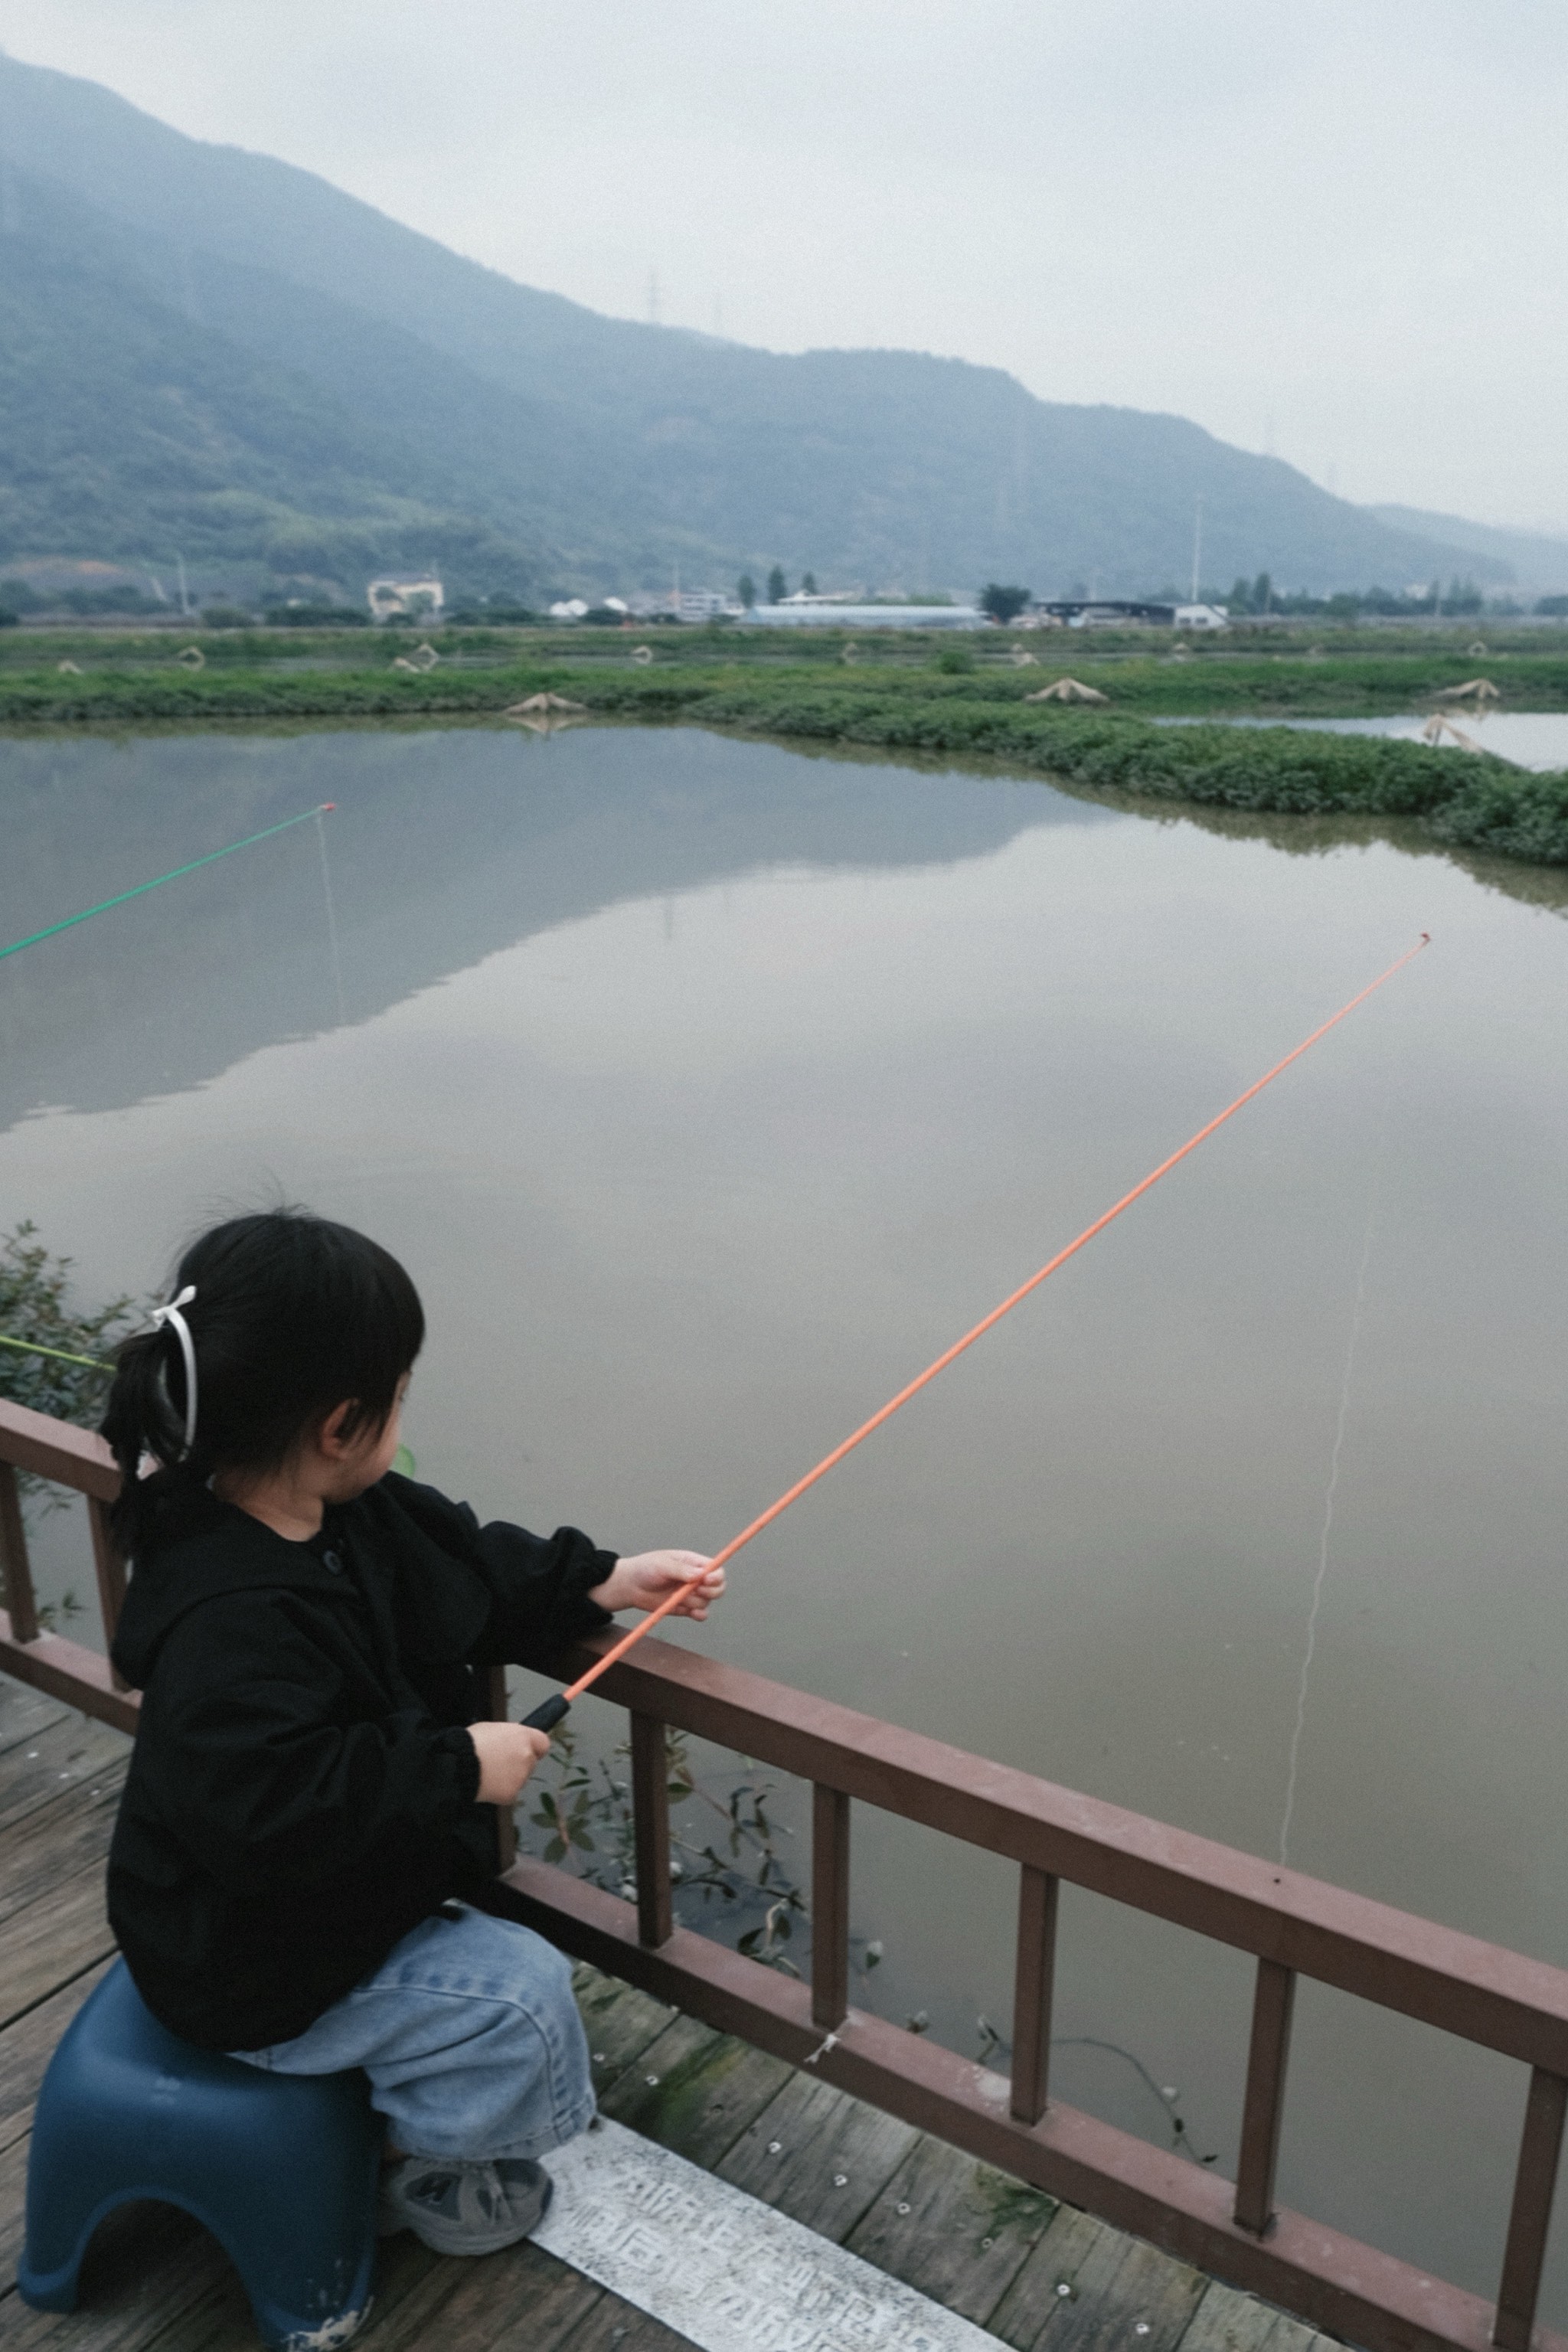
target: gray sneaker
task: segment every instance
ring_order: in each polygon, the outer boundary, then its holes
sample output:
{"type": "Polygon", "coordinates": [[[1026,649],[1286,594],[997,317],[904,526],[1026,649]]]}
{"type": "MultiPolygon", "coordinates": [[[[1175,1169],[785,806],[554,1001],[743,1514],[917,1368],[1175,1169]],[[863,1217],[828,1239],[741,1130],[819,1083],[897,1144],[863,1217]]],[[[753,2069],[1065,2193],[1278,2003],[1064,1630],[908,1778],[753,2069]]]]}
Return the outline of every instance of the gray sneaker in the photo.
{"type": "Polygon", "coordinates": [[[377,2234],[385,2237],[409,2229],[430,2249],[446,2255],[486,2255],[527,2237],[543,2217],[552,2198],[553,2183],[542,2167],[529,2159],[466,2160],[409,2156],[387,2169],[381,2182],[377,2234]]]}

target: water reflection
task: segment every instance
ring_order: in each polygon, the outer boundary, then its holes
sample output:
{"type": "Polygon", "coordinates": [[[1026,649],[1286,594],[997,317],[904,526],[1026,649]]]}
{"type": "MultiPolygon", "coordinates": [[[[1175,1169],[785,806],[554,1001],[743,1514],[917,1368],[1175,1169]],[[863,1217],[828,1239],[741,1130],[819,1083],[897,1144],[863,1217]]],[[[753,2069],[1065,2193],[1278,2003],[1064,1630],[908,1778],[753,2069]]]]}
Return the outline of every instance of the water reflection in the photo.
{"type": "MultiPolygon", "coordinates": [[[[936,777],[889,771],[847,795],[832,772],[760,745],[731,746],[709,736],[607,730],[544,743],[506,730],[478,730],[39,741],[2,744],[8,850],[0,872],[0,945],[325,800],[338,803],[332,817],[172,884],[6,962],[0,989],[0,1126],[43,1103],[99,1108],[200,1083],[260,1045],[363,1017],[497,949],[618,900],[658,894],[760,866],[900,866],[978,855],[1043,815],[1039,793],[1017,785],[957,797],[936,777]]],[[[1093,823],[1091,808],[1057,803],[1058,821],[1093,823]]]]}
{"type": "MultiPolygon", "coordinates": [[[[329,836],[346,1024],[341,1024],[312,829],[226,863],[0,968],[6,1039],[0,1212],[36,1214],[95,1295],[150,1284],[191,1222],[272,1185],[372,1228],[409,1261],[432,1316],[409,1418],[422,1467],[487,1509],[581,1521],[612,1542],[718,1542],[1425,928],[1435,948],[815,1494],[745,1559],[710,1641],[729,1658],[1259,1853],[1274,1853],[1353,1299],[1375,1170],[1379,1199],[1290,1842],[1298,1866],[1557,1960],[1568,1958],[1568,1837],[1562,1810],[1564,1475],[1561,1171],[1568,1132],[1568,932],[1555,913],[1373,828],[1106,808],[1030,783],[852,763],[682,733],[588,730],[546,744],[472,733],[35,747],[4,754],[31,817],[4,873],[8,936],[191,853],[192,827],[226,839],[321,798],[341,803],[329,836]]],[[[1484,2291],[1492,2284],[1523,2076],[1328,2000],[1303,2002],[1282,2173],[1288,2200],[1484,2291]]],[[[1243,1961],[1068,1895],[1059,2030],[1134,2046],[1229,2165],[1250,1992],[1243,1961]]],[[[857,1816],[856,1924],[888,1945],[879,1999],[969,2049],[975,2012],[1006,2016],[1011,1879],[1001,1866],[857,1816]]],[[[1062,2053],[1061,2092],[1147,2132],[1142,2087],[1085,2049],[1062,2053]]]]}

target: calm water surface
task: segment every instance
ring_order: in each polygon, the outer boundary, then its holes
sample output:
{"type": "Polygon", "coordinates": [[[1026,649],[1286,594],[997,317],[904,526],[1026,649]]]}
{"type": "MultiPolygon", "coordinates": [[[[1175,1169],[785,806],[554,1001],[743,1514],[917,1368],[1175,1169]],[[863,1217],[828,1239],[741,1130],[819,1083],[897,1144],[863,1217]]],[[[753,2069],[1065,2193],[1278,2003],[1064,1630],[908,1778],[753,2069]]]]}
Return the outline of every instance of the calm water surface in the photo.
{"type": "MultiPolygon", "coordinates": [[[[1456,728],[1478,748],[1525,769],[1540,772],[1559,772],[1568,768],[1568,713],[1495,712],[1473,714],[1456,707],[1447,711],[1456,728]]],[[[1289,719],[1219,717],[1217,722],[1239,727],[1284,726],[1310,730],[1378,736],[1419,740],[1432,716],[1429,712],[1371,718],[1289,719]]],[[[1179,725],[1216,723],[1201,719],[1163,719],[1156,723],[1179,725]]],[[[1441,748],[1463,750],[1447,738],[1441,748]]]]}
{"type": "MultiPolygon", "coordinates": [[[[329,869],[310,824],[0,965],[0,1223],[32,1215],[92,1297],[152,1287],[193,1224],[279,1192],[372,1229],[411,1265],[432,1322],[407,1420],[422,1473],[489,1514],[584,1524],[608,1544],[717,1546],[883,1398],[1426,928],[1435,946],[742,1558],[707,1645],[750,1667],[1263,1854],[1277,1854],[1336,1427],[1345,1428],[1305,1709],[1289,1860],[1300,1868],[1561,1963],[1568,1961],[1563,1161],[1568,1131],[1568,936],[1558,882],[1310,827],[1116,814],[1031,782],[858,763],[680,731],[584,730],[547,741],[482,730],[6,745],[0,941],[323,799],[329,869]]],[[[1282,2167],[1287,2200],[1486,2292],[1495,2280],[1524,2074],[1304,1987],[1282,2167]]],[[[1251,1987],[1247,1963],[1067,1891],[1056,2080],[1063,2096],[1159,2138],[1162,2106],[1112,2042],[1179,2095],[1196,2147],[1232,2167],[1251,1987]]],[[[888,1947],[870,1999],[973,2053],[977,2013],[1007,2017],[1013,1874],[1002,1865],[858,1814],[855,1924],[888,1947]]]]}

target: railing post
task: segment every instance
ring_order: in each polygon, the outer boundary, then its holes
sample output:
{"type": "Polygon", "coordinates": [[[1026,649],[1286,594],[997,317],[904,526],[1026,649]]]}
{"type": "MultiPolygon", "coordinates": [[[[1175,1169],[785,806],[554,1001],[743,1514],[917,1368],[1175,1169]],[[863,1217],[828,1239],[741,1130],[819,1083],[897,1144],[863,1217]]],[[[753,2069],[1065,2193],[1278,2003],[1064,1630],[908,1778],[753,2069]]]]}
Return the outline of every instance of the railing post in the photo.
{"type": "Polygon", "coordinates": [[[668,1769],[665,1725],[654,1717],[634,1711],[630,1717],[632,1777],[638,1939],[644,1947],[655,1948],[668,1942],[673,1930],[668,1798],[668,1769]]]}
{"type": "MultiPolygon", "coordinates": [[[[499,1664],[489,1668],[487,1679],[488,1720],[505,1721],[509,1719],[509,1698],[505,1665],[499,1664]]],[[[499,1805],[496,1810],[500,1871],[504,1872],[511,1867],[517,1857],[517,1834],[513,1809],[499,1805]]]]}
{"type": "Polygon", "coordinates": [[[1011,2115],[1030,2126],[1038,2122],[1047,2106],[1058,1885],[1058,1878],[1025,1864],[1020,1874],[1014,2001],[1011,2115]]]}
{"type": "Polygon", "coordinates": [[[1531,2073],[1492,2340],[1504,2352],[1529,2352],[1552,2212],[1568,2099],[1568,2081],[1538,2067],[1531,2073]]]}
{"type": "Polygon", "coordinates": [[[814,2023],[832,2032],[842,2024],[847,2012],[850,1800],[847,1794],[818,1782],[813,1790],[812,2015],[814,2023]]]}
{"type": "Polygon", "coordinates": [[[1237,2226],[1261,2236],[1273,2218],[1275,2179],[1284,2105],[1284,2094],[1296,1979],[1295,1972],[1278,1962],[1258,1958],[1234,2211],[1237,2226]]]}
{"type": "Polygon", "coordinates": [[[10,1618],[13,1639],[25,1644],[38,1639],[39,1628],[16,1469],[11,1463],[0,1460],[0,1571],[4,1577],[6,1609],[10,1618]]]}
{"type": "MultiPolygon", "coordinates": [[[[87,1503],[106,1651],[111,1649],[127,1591],[125,1565],[110,1528],[108,1505],[99,1498],[89,1496],[87,1503]]],[[[130,1687],[117,1671],[111,1668],[114,1686],[119,1690],[130,1687]]]]}

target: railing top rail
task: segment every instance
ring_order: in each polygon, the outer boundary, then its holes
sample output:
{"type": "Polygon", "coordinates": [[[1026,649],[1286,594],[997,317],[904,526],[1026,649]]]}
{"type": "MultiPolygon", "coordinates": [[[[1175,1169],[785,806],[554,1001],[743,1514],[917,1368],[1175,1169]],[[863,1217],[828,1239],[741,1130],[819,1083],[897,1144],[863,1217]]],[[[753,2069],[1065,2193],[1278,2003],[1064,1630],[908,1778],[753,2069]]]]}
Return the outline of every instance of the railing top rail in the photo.
{"type": "MultiPolygon", "coordinates": [[[[1206,1839],[656,1639],[648,1639],[598,1685],[606,1698],[882,1809],[1040,1870],[1557,2074],[1568,2074],[1568,1972],[1206,1839]]],[[[576,1675],[614,1639],[590,1635],[554,1664],[576,1675]]]]}
{"type": "Polygon", "coordinates": [[[98,1434],[0,1398],[0,1459],[98,1499],[110,1503],[119,1492],[120,1477],[108,1445],[98,1434]]]}

